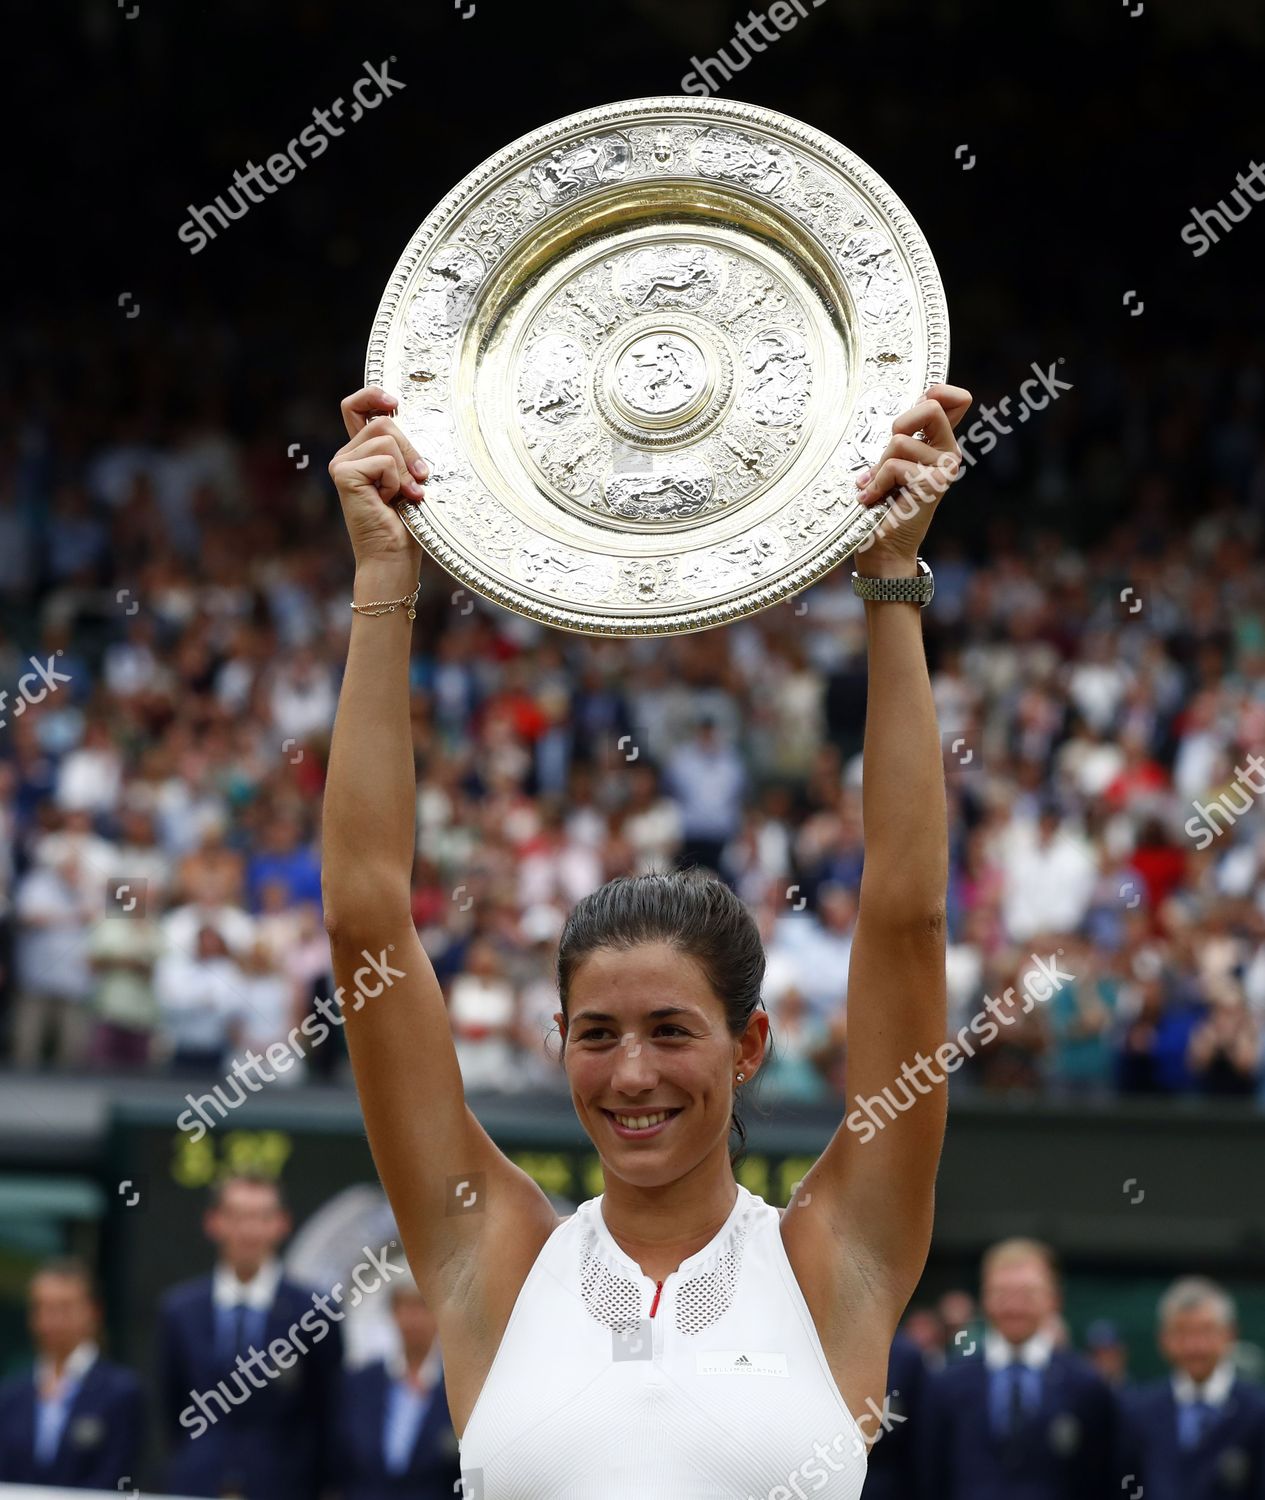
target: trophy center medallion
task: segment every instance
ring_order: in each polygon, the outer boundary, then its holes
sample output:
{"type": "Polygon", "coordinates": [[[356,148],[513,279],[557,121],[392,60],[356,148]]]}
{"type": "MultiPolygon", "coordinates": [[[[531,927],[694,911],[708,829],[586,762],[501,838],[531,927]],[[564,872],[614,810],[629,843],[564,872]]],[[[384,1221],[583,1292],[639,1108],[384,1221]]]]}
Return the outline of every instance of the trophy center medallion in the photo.
{"type": "Polygon", "coordinates": [[[612,370],[611,398],[627,420],[653,427],[674,426],[696,414],[709,398],[714,383],[705,353],[693,339],[678,330],[664,329],[638,335],[617,356],[612,370]]]}

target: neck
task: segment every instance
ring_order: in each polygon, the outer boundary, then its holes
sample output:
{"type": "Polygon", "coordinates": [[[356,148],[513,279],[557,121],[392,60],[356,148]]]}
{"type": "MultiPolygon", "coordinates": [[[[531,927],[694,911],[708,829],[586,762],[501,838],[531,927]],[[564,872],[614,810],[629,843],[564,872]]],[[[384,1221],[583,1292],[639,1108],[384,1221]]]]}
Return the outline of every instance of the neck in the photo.
{"type": "Polygon", "coordinates": [[[663,1185],[643,1188],[609,1173],[606,1178],[602,1209],[606,1225],[618,1244],[657,1282],[679,1267],[680,1262],[704,1248],[714,1237],[733,1211],[738,1189],[727,1154],[704,1161],[682,1177],[663,1185]]]}
{"type": "Polygon", "coordinates": [[[235,1265],[230,1265],[229,1269],[239,1283],[245,1284],[253,1279],[258,1273],[265,1263],[264,1259],[254,1262],[235,1265]]]}

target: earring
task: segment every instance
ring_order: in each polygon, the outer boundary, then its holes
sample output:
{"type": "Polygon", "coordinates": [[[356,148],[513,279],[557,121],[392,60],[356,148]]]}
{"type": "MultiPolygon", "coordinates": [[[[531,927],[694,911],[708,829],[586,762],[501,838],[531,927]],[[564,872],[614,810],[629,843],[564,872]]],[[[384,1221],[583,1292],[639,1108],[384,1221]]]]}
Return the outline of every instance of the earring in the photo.
{"type": "Polygon", "coordinates": [[[745,1078],[745,1073],[739,1072],[736,1076],[736,1083],[741,1083],[745,1078]]]}

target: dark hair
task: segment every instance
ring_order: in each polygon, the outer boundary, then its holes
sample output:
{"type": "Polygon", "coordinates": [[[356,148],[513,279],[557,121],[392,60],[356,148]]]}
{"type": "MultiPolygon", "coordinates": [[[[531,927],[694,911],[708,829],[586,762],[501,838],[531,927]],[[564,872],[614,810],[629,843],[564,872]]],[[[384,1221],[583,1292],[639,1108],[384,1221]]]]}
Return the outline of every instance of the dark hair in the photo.
{"type": "Polygon", "coordinates": [[[84,1259],[76,1255],[60,1255],[46,1260],[39,1265],[31,1278],[32,1283],[39,1277],[49,1276],[79,1281],[90,1301],[96,1304],[100,1300],[96,1277],[89,1263],[84,1259]]]}
{"type": "Polygon", "coordinates": [[[261,1173],[247,1171],[231,1172],[212,1184],[208,1190],[208,1198],[207,1207],[211,1210],[216,1210],[222,1207],[225,1195],[228,1189],[235,1184],[243,1184],[253,1187],[261,1187],[271,1190],[275,1195],[279,1211],[288,1212],[288,1207],[284,1191],[280,1180],[261,1173]]]}
{"type": "MultiPolygon", "coordinates": [[[[688,866],[685,870],[616,877],[577,903],[568,917],[560,937],[557,958],[557,982],[562,1013],[567,1017],[570,985],[581,962],[597,949],[627,950],[644,943],[665,942],[697,961],[713,991],[724,1007],[727,1026],[733,1037],[741,1036],[760,1002],[766,959],[757,924],[743,902],[723,880],[705,868],[688,866]]],[[[731,1164],[736,1166],[746,1154],[746,1129],[738,1109],[736,1092],[730,1130],[738,1135],[738,1150],[730,1149],[731,1164]]]]}

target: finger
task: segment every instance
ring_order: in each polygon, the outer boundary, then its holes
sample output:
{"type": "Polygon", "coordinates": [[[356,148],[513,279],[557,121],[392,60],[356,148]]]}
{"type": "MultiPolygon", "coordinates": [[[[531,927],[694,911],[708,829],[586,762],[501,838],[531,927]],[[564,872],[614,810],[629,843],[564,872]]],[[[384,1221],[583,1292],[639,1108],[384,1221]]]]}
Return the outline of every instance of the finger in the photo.
{"type": "Polygon", "coordinates": [[[898,490],[906,489],[918,499],[928,501],[938,498],[944,487],[942,480],[937,488],[935,477],[939,472],[936,467],[901,458],[889,458],[878,467],[869,484],[858,492],[858,499],[868,507],[898,490]]]}
{"type": "Polygon", "coordinates": [[[396,437],[390,432],[375,432],[375,422],[363,429],[361,434],[346,445],[342,452],[350,456],[377,455],[388,454],[397,462],[398,487],[410,498],[418,501],[424,497],[422,482],[410,476],[402,449],[396,437]]]}
{"type": "Polygon", "coordinates": [[[374,416],[398,409],[399,399],[377,386],[368,386],[350,395],[341,402],[340,408],[349,437],[355,437],[374,416]]]}
{"type": "Polygon", "coordinates": [[[945,411],[952,427],[956,427],[974,402],[970,392],[964,388],[938,382],[925,393],[927,397],[939,403],[945,411]]]}
{"type": "Polygon", "coordinates": [[[345,457],[334,461],[330,466],[331,475],[340,494],[365,496],[370,492],[376,493],[385,502],[390,503],[399,492],[398,461],[393,455],[385,454],[355,458],[345,457]]]}
{"type": "Polygon", "coordinates": [[[372,438],[387,435],[396,442],[402,455],[406,470],[420,481],[429,477],[429,465],[399,426],[388,417],[380,415],[373,418],[349,443],[348,448],[372,438]]]}
{"type": "Polygon", "coordinates": [[[896,418],[892,427],[893,433],[915,434],[921,432],[926,442],[932,443],[943,449],[958,450],[949,415],[941,404],[931,399],[924,399],[896,418]]]}
{"type": "Polygon", "coordinates": [[[951,449],[942,449],[906,434],[895,434],[877,463],[857,476],[859,498],[870,500],[874,478],[890,459],[900,459],[910,462],[920,470],[924,487],[938,494],[943,493],[961,472],[961,455],[955,442],[951,449]]]}

